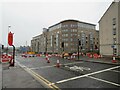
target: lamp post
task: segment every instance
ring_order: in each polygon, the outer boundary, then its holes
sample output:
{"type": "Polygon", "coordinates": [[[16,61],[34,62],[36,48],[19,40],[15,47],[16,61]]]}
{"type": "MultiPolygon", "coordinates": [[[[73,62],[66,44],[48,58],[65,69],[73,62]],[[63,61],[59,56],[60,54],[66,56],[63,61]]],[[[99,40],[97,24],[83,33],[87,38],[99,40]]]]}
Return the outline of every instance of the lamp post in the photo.
{"type": "Polygon", "coordinates": [[[46,48],[45,51],[47,55],[47,34],[46,36],[46,48]]]}

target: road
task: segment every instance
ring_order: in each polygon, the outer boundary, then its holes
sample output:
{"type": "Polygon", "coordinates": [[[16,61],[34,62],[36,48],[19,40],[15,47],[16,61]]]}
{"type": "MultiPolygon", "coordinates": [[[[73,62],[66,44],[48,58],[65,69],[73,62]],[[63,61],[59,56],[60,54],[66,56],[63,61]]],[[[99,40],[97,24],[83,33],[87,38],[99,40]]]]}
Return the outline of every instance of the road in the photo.
{"type": "Polygon", "coordinates": [[[48,87],[49,88],[53,87],[61,89],[64,88],[120,88],[120,83],[119,79],[120,75],[120,65],[114,65],[108,64],[96,63],[81,61],[70,60],[64,59],[57,57],[51,57],[50,59],[50,63],[47,63],[46,59],[43,57],[32,57],[26,58],[19,56],[17,56],[16,59],[16,63],[20,65],[21,67],[38,81],[41,83],[47,83],[43,85],[48,87]],[[60,63],[60,68],[57,68],[56,65],[58,59],[60,63]],[[40,81],[42,80],[43,82],[40,81]]]}

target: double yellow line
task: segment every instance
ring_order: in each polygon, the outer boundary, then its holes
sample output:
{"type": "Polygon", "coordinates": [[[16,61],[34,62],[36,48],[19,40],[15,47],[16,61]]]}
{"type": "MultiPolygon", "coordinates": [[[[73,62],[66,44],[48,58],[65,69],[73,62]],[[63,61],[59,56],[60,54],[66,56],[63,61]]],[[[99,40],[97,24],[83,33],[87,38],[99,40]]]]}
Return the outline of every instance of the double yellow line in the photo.
{"type": "Polygon", "coordinates": [[[58,87],[53,83],[52,83],[38,74],[36,73],[32,70],[23,65],[22,65],[19,63],[20,66],[26,71],[34,77],[37,81],[41,82],[41,83],[44,87],[49,88],[53,90],[62,90],[58,87]]]}

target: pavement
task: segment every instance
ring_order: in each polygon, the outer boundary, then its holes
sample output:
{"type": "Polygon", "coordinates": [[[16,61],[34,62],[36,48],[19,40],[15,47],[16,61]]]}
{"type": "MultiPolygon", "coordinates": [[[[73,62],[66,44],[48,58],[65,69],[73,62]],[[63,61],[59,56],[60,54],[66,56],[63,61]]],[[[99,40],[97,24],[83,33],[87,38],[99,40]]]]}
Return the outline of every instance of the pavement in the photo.
{"type": "Polygon", "coordinates": [[[3,73],[2,71],[3,77],[3,89],[8,88],[44,88],[42,85],[29,74],[24,70],[23,70],[16,62],[15,67],[9,67],[8,69],[8,65],[3,64],[3,73]]]}
{"type": "Polygon", "coordinates": [[[2,64],[0,62],[0,90],[2,89],[2,64]]]}

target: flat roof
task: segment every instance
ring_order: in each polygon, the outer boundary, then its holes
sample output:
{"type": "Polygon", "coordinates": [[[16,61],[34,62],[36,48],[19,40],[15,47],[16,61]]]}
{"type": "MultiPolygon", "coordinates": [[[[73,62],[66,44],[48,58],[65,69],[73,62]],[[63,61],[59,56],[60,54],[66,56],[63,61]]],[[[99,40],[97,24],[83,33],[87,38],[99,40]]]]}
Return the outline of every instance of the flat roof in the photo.
{"type": "Polygon", "coordinates": [[[72,19],[67,19],[69,20],[64,20],[60,22],[49,27],[50,28],[60,24],[64,22],[72,21],[82,23],[91,25],[95,26],[97,25],[93,24],[81,21],[72,19]]]}

